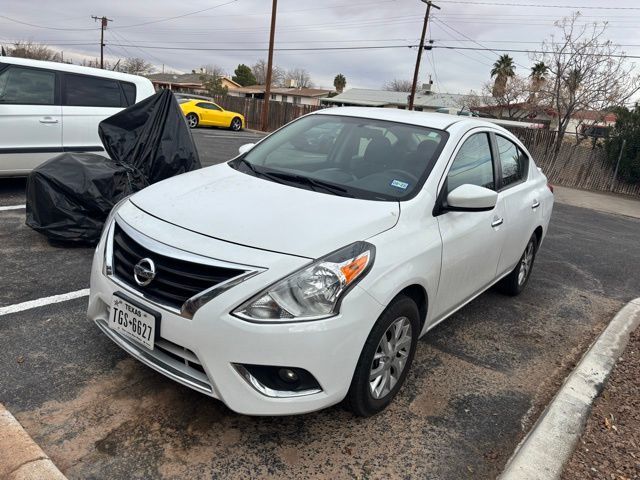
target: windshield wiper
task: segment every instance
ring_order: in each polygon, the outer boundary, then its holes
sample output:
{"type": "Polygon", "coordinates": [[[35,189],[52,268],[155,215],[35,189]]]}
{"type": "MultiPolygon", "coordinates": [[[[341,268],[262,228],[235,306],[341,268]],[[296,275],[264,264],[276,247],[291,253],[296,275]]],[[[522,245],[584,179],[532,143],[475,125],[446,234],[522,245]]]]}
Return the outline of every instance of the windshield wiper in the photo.
{"type": "Polygon", "coordinates": [[[261,172],[262,175],[293,182],[295,183],[302,184],[312,187],[312,189],[317,191],[315,187],[321,188],[331,193],[348,197],[353,197],[353,195],[349,194],[347,189],[318,179],[312,178],[297,174],[282,172],[261,172]]]}

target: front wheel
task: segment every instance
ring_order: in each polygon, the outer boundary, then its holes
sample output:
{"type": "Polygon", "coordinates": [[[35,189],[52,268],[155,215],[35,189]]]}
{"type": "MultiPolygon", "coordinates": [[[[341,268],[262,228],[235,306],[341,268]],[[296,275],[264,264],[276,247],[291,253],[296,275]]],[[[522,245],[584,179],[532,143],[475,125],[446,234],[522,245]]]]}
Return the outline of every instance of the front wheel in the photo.
{"type": "Polygon", "coordinates": [[[401,388],[414,357],[420,329],[420,324],[418,307],[412,299],[399,295],[387,308],[378,319],[365,343],[358,362],[346,400],[349,407],[356,415],[365,417],[373,415],[385,409],[401,388]]]}
{"type": "Polygon", "coordinates": [[[531,237],[518,263],[512,272],[498,283],[498,289],[508,295],[514,296],[518,295],[523,291],[529,280],[533,266],[538,246],[538,242],[537,235],[534,233],[531,237]]]}
{"type": "Polygon", "coordinates": [[[238,117],[234,117],[230,124],[230,129],[234,131],[240,131],[242,128],[242,120],[238,117]]]}
{"type": "Polygon", "coordinates": [[[199,123],[199,120],[197,115],[193,113],[189,113],[186,117],[187,123],[189,127],[193,129],[197,127],[199,123]]]}

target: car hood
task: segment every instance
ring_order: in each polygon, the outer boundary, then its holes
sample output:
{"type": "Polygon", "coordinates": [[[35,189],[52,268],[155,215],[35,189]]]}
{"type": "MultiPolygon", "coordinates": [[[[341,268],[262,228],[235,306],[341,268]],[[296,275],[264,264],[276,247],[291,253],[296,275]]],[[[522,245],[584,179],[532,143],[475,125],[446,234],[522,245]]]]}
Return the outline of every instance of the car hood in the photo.
{"type": "Polygon", "coordinates": [[[131,197],[131,202],[144,211],[160,219],[183,228],[218,239],[246,246],[282,253],[311,258],[317,258],[353,242],[366,239],[391,228],[397,223],[400,211],[398,202],[362,200],[332,195],[281,184],[239,172],[225,163],[177,176],[150,186],[131,197]]]}

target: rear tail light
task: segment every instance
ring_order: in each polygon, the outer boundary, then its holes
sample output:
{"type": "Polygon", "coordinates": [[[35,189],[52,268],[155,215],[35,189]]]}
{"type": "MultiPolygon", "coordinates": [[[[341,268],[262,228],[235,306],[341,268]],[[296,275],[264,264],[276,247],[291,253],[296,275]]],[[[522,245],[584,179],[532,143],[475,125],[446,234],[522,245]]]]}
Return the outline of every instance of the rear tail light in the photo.
{"type": "Polygon", "coordinates": [[[554,188],[552,184],[551,183],[547,183],[547,186],[549,190],[550,190],[553,195],[554,192],[554,188]]]}

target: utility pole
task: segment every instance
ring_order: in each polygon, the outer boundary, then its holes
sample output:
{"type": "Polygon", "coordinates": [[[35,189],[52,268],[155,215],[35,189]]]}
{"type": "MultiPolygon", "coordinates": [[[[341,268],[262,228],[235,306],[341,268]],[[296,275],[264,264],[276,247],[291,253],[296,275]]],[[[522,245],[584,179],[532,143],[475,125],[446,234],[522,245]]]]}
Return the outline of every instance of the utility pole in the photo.
{"type": "Polygon", "coordinates": [[[416,65],[414,71],[411,93],[409,98],[409,102],[408,109],[413,111],[416,90],[419,73],[419,68],[421,60],[422,52],[424,48],[424,44],[431,7],[435,8],[440,10],[440,7],[434,4],[429,0],[421,0],[422,2],[427,4],[427,8],[424,21],[421,37],[420,43],[417,56],[416,65]]]}
{"type": "Polygon", "coordinates": [[[107,27],[108,22],[113,21],[105,16],[100,17],[96,16],[91,16],[96,21],[101,21],[101,28],[100,51],[100,68],[103,69],[104,67],[104,45],[105,47],[104,38],[104,32],[107,27]]]}
{"type": "Polygon", "coordinates": [[[261,129],[266,132],[268,128],[268,120],[271,86],[272,76],[274,43],[276,19],[277,0],[272,0],[272,10],[271,19],[270,36],[267,69],[265,90],[263,103],[261,123],[261,129]]]}

